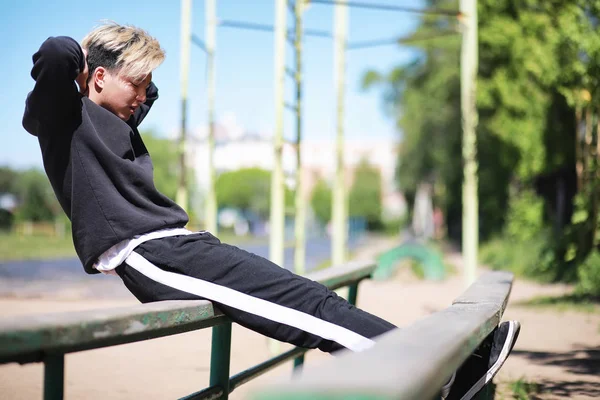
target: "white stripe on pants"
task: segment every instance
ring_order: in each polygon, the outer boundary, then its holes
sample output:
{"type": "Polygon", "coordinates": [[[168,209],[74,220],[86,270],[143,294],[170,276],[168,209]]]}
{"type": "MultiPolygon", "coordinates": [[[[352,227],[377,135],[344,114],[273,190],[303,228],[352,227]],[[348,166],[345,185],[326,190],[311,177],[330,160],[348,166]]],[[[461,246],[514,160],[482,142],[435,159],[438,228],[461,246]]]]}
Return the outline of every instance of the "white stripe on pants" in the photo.
{"type": "Polygon", "coordinates": [[[355,352],[361,351],[372,347],[375,342],[348,329],[323,320],[303,312],[242,293],[229,288],[199,279],[162,270],[134,251],[126,260],[127,264],[149,278],[155,281],[181,291],[196,295],[273,321],[297,328],[307,332],[335,342],[355,352]]]}

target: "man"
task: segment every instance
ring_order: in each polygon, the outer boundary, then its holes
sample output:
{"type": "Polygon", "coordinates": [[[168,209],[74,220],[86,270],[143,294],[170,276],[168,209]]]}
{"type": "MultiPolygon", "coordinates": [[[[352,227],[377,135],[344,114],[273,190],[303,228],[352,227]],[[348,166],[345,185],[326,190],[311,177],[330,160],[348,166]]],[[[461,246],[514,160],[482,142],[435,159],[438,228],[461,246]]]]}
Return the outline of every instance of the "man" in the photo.
{"type": "Polygon", "coordinates": [[[208,232],[190,232],[185,227],[189,219],[184,210],[155,189],[150,157],[137,128],[158,97],[158,90],[152,82],[152,73],[165,58],[158,41],[139,28],[109,23],[96,28],[85,37],[81,46],[69,37],[52,37],[45,41],[34,55],[31,75],[35,81],[34,89],[27,97],[23,125],[28,132],[38,137],[46,172],[61,206],[71,221],[74,246],[86,272],[91,274],[100,272],[118,274],[131,292],[142,302],[176,299],[211,299],[235,322],[264,335],[299,346],[331,352],[345,347],[357,352],[370,347],[375,343],[370,339],[396,327],[392,324],[356,308],[322,285],[293,274],[260,257],[221,242],[208,232]]]}

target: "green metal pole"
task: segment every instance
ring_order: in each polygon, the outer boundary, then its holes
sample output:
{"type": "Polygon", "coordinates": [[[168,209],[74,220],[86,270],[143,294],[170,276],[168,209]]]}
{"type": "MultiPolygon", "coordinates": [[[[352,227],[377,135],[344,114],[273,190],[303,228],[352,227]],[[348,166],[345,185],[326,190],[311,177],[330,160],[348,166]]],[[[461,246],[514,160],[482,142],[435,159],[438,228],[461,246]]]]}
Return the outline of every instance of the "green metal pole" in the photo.
{"type": "Polygon", "coordinates": [[[188,198],[185,155],[186,147],[187,102],[188,78],[189,72],[191,39],[190,35],[191,27],[191,0],[181,0],[181,34],[180,43],[181,47],[180,62],[181,98],[181,128],[178,147],[180,164],[179,181],[176,197],[176,203],[184,209],[188,209],[188,198]]]}
{"type": "Polygon", "coordinates": [[[44,400],[62,400],[64,396],[64,354],[59,354],[57,355],[49,355],[44,360],[44,400]]]}
{"type": "Polygon", "coordinates": [[[230,321],[221,325],[216,326],[212,328],[212,341],[211,356],[210,379],[210,386],[216,385],[221,387],[223,390],[223,396],[219,399],[227,400],[229,393],[229,381],[231,346],[231,334],[232,326],[230,321]]]}
{"type": "Polygon", "coordinates": [[[275,0],[275,61],[274,65],[275,83],[275,120],[274,143],[274,160],[271,184],[270,229],[270,241],[269,252],[270,260],[281,267],[284,267],[284,219],[285,215],[284,202],[284,178],[282,162],[283,138],[284,85],[285,71],[286,15],[286,0],[275,0]]]}
{"type": "Polygon", "coordinates": [[[478,119],[476,105],[476,83],[478,59],[477,38],[477,9],[476,0],[460,0],[460,10],[463,20],[463,31],[461,53],[461,103],[463,138],[462,143],[462,153],[464,169],[463,196],[463,211],[462,250],[464,259],[465,281],[467,285],[472,284],[476,278],[478,243],[478,208],[477,145],[476,128],[478,119]]]}
{"type": "Polygon", "coordinates": [[[302,63],[303,9],[303,1],[296,0],[294,9],[295,19],[295,39],[296,71],[295,75],[296,87],[296,154],[297,158],[296,173],[295,214],[295,238],[294,269],[297,275],[305,275],[305,269],[306,215],[306,203],[302,173],[301,151],[302,137],[302,63]]]}
{"type": "Polygon", "coordinates": [[[349,286],[348,301],[351,305],[356,305],[358,292],[358,288],[359,282],[357,282],[349,286]]]}
{"type": "Polygon", "coordinates": [[[208,181],[205,206],[206,230],[216,235],[218,230],[217,219],[217,206],[215,184],[214,150],[215,146],[214,130],[215,112],[215,52],[216,42],[215,38],[216,24],[216,7],[215,0],[205,0],[205,19],[206,33],[205,41],[207,56],[207,97],[208,119],[208,136],[207,140],[208,164],[208,181]]]}
{"type": "Polygon", "coordinates": [[[347,30],[348,8],[346,4],[346,0],[341,0],[335,4],[334,19],[335,28],[334,39],[335,56],[334,58],[335,78],[336,104],[337,111],[336,126],[337,135],[336,140],[336,168],[332,200],[332,261],[333,265],[338,265],[343,263],[346,257],[347,235],[347,196],[345,184],[344,145],[344,105],[345,83],[345,57],[347,41],[347,30]]]}

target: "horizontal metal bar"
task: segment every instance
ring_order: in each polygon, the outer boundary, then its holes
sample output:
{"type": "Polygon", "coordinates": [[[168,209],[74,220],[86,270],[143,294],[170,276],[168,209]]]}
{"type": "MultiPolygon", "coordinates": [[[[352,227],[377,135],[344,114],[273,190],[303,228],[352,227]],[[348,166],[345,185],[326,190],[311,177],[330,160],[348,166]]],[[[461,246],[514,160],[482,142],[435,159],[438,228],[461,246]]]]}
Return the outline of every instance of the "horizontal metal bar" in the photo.
{"type": "Polygon", "coordinates": [[[350,50],[368,48],[382,46],[402,44],[406,44],[420,41],[425,40],[429,40],[444,37],[456,35],[460,33],[458,30],[448,30],[430,34],[396,38],[385,39],[350,43],[349,42],[346,49],[350,50]]]}
{"type": "Polygon", "coordinates": [[[284,106],[289,109],[295,111],[297,111],[297,106],[295,104],[291,104],[286,102],[285,104],[284,102],[284,106]]]}
{"type": "Polygon", "coordinates": [[[310,29],[305,29],[303,33],[307,36],[324,37],[331,38],[333,37],[332,33],[331,33],[327,31],[314,30],[310,29]]]}
{"type": "Polygon", "coordinates": [[[269,25],[258,23],[242,21],[226,20],[221,20],[218,22],[218,26],[222,27],[244,29],[249,30],[253,30],[271,32],[275,31],[273,25],[269,25]]]}
{"type": "Polygon", "coordinates": [[[369,278],[376,268],[378,266],[372,262],[352,262],[339,266],[335,266],[319,271],[307,274],[307,278],[318,282],[332,290],[350,285],[358,282],[363,279],[369,278]]]}
{"type": "Polygon", "coordinates": [[[206,53],[208,52],[205,44],[204,41],[194,34],[192,34],[191,37],[191,42],[196,45],[202,50],[206,53]]]}
{"type": "Polygon", "coordinates": [[[234,376],[230,380],[230,392],[241,385],[267,372],[280,364],[305,353],[311,349],[297,347],[270,359],[262,363],[252,367],[234,376]]]}
{"type": "Polygon", "coordinates": [[[296,78],[296,71],[288,67],[286,67],[285,70],[286,74],[290,77],[294,79],[296,78]]]}
{"type": "Polygon", "coordinates": [[[336,5],[345,5],[352,8],[359,8],[385,11],[404,12],[420,14],[439,15],[453,17],[457,17],[462,14],[458,10],[440,9],[433,8],[427,9],[421,9],[410,7],[385,4],[381,4],[367,3],[352,1],[327,0],[311,0],[311,4],[336,5]]]}
{"type": "MultiPolygon", "coordinates": [[[[279,355],[254,366],[246,370],[231,377],[229,381],[229,393],[231,393],[234,389],[251,380],[265,373],[279,365],[287,361],[303,354],[311,349],[297,347],[279,355]]],[[[222,387],[214,385],[179,399],[180,400],[198,400],[219,399],[223,394],[222,387]]]]}
{"type": "Polygon", "coordinates": [[[173,300],[140,305],[127,308],[104,309],[78,312],[70,312],[32,316],[26,319],[0,319],[0,363],[16,362],[25,363],[42,361],[46,355],[63,354],[129,343],[181,333],[218,325],[229,320],[219,310],[215,309],[212,303],[205,300],[197,300],[177,301],[173,300]]]}
{"type": "MultiPolygon", "coordinates": [[[[274,28],[273,25],[251,22],[244,21],[226,20],[222,20],[218,22],[218,26],[228,28],[236,28],[241,29],[261,31],[270,32],[274,32],[274,28]]],[[[308,36],[333,38],[333,36],[330,32],[318,30],[306,29],[308,30],[304,30],[304,35],[308,36]]],[[[295,34],[295,30],[288,30],[288,37],[292,39],[295,34]]]]}

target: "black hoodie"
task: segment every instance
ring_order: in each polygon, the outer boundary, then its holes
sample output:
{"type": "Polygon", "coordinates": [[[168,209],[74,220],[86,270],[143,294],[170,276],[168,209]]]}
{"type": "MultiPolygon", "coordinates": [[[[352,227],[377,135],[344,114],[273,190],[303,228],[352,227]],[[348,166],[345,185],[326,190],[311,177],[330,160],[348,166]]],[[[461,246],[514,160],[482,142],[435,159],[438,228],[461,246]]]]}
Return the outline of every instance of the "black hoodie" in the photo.
{"type": "Polygon", "coordinates": [[[147,90],[147,99],[126,122],[80,94],[74,81],[84,66],[84,56],[80,46],[74,39],[67,37],[51,37],[42,44],[38,52],[33,55],[33,67],[31,75],[36,82],[33,91],[28,95],[22,124],[28,132],[38,137],[45,170],[59,202],[72,223],[72,233],[75,249],[87,273],[99,273],[92,267],[99,256],[113,245],[137,235],[165,228],[182,227],[188,223],[188,217],[184,210],[156,189],[153,180],[153,169],[150,157],[137,128],[158,96],[158,89],[152,83],[147,90]]]}

